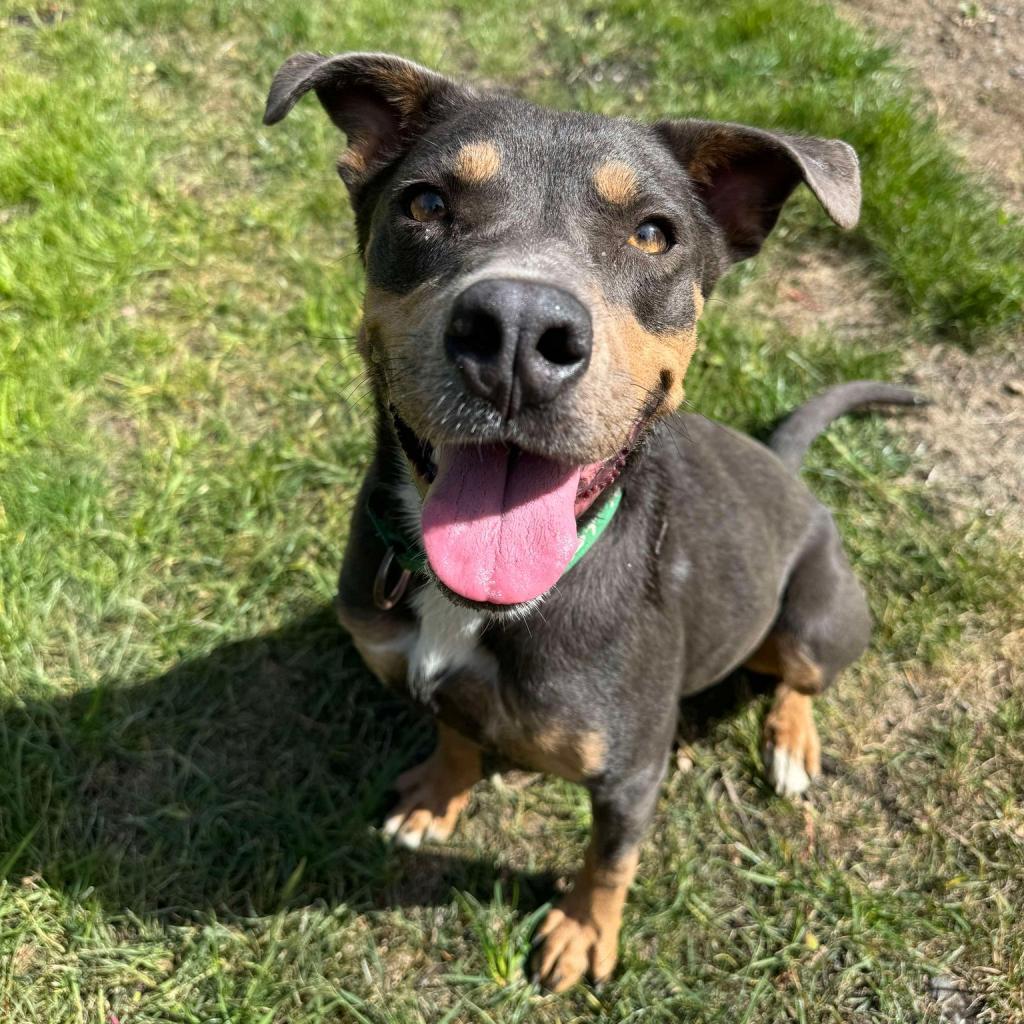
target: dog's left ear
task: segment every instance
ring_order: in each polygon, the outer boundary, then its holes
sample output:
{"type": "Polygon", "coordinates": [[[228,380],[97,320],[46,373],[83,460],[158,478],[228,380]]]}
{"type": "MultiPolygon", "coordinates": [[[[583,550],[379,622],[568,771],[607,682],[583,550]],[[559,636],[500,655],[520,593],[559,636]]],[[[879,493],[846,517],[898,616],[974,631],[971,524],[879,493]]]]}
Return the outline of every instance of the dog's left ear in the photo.
{"type": "Polygon", "coordinates": [[[843,228],[853,228],[859,219],[861,195],[858,158],[852,148],[842,141],[771,132],[741,125],[692,119],[661,121],[654,126],[692,178],[698,194],[725,235],[732,260],[741,260],[756,254],[774,226],[786,200],[801,181],[806,183],[833,221],[843,228]]]}
{"type": "Polygon", "coordinates": [[[269,92],[263,120],[268,126],[282,120],[305,93],[312,89],[335,125],[347,135],[348,147],[337,168],[345,184],[353,192],[407,149],[419,132],[469,94],[468,90],[442,75],[402,58],[380,53],[348,53],[330,56],[313,53],[298,53],[287,60],[276,73],[269,92]]]}

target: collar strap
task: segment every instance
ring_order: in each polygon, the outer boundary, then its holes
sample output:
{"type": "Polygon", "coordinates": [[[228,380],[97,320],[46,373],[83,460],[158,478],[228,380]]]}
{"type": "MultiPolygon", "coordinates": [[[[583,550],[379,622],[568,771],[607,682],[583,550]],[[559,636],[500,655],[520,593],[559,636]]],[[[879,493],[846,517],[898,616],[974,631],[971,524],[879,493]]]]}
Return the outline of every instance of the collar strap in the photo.
{"type": "Polygon", "coordinates": [[[366,506],[366,512],[379,538],[388,548],[390,553],[403,570],[416,574],[424,572],[427,565],[425,553],[400,530],[394,527],[387,519],[377,515],[368,502],[366,506]]]}
{"type": "Polygon", "coordinates": [[[568,572],[583,558],[605,530],[615,515],[620,505],[622,493],[620,488],[616,488],[608,497],[595,514],[578,532],[578,546],[575,553],[563,573],[568,572]]]}
{"type": "MultiPolygon", "coordinates": [[[[367,502],[366,512],[379,538],[388,548],[386,559],[390,556],[406,572],[413,574],[422,574],[427,566],[426,556],[417,544],[413,542],[400,530],[396,528],[385,518],[376,514],[367,502]]],[[[614,517],[620,505],[622,493],[617,487],[608,497],[597,512],[578,532],[578,546],[573,556],[563,572],[563,575],[572,569],[587,553],[600,537],[614,517]]]]}

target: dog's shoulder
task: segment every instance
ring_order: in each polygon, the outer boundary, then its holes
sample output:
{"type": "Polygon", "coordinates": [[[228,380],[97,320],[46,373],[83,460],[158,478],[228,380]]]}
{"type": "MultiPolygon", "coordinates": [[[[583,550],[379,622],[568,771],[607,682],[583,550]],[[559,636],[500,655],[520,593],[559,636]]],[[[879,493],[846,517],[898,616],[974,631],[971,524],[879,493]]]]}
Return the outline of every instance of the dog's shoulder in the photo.
{"type": "Polygon", "coordinates": [[[698,414],[678,413],[669,417],[660,425],[652,444],[657,450],[659,459],[682,484],[688,481],[702,489],[710,487],[729,492],[738,487],[744,491],[768,487],[787,494],[806,492],[806,488],[782,463],[767,445],[746,433],[698,414]]]}

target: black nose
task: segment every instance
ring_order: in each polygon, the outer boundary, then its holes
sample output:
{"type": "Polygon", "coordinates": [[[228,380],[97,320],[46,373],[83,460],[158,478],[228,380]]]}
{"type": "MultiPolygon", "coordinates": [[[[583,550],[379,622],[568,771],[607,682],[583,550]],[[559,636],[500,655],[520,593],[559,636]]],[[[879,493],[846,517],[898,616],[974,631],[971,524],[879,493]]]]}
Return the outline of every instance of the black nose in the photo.
{"type": "Polygon", "coordinates": [[[592,348],[592,321],[586,308],[566,290],[544,284],[510,279],[485,279],[470,286],[454,301],[445,341],[448,357],[459,369],[469,390],[493,404],[505,417],[512,419],[522,408],[549,403],[587,370],[592,348]]]}

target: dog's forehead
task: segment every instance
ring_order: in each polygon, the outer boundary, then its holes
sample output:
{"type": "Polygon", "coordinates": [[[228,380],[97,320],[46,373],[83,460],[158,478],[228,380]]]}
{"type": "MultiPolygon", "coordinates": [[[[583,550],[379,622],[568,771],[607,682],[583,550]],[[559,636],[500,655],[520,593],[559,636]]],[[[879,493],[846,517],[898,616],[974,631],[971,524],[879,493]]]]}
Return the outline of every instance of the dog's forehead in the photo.
{"type": "MultiPolygon", "coordinates": [[[[681,273],[692,277],[700,257],[700,233],[693,231],[692,195],[686,173],[653,128],[640,122],[585,113],[555,111],[512,98],[490,97],[463,104],[419,137],[394,171],[373,210],[375,226],[366,249],[366,266],[371,283],[387,291],[404,295],[425,281],[450,282],[500,266],[578,285],[583,274],[597,293],[626,307],[642,300],[658,311],[659,322],[670,322],[672,303],[665,293],[681,273]],[[654,271],[637,259],[621,259],[620,251],[639,222],[663,217],[688,242],[683,253],[654,271]],[[405,205],[410,195],[423,186],[439,190],[451,204],[454,231],[410,233],[405,205]]],[[[681,319],[692,319],[687,286],[681,319]]]]}
{"type": "Polygon", "coordinates": [[[490,98],[468,106],[430,132],[412,154],[411,166],[451,175],[468,184],[503,183],[566,199],[595,192],[610,203],[625,203],[682,171],[648,126],[623,118],[611,118],[587,113],[555,111],[512,98],[490,98]]]}

